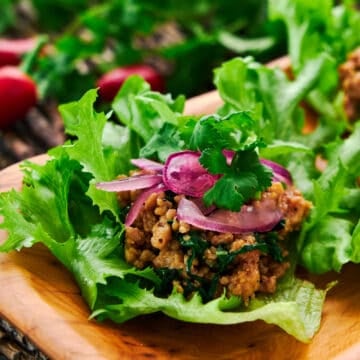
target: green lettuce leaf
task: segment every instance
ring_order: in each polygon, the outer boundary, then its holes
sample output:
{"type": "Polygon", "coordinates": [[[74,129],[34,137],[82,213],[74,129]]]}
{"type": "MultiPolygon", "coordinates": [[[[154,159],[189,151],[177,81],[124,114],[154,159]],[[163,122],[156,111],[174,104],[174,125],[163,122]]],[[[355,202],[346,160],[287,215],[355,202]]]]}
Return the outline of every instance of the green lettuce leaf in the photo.
{"type": "Polygon", "coordinates": [[[326,132],[332,131],[335,136],[337,131],[343,131],[346,125],[343,110],[337,104],[339,98],[338,87],[338,74],[337,69],[340,64],[345,61],[348,53],[356,48],[360,43],[360,14],[356,9],[356,1],[343,1],[337,2],[330,0],[294,0],[269,0],[269,16],[273,21],[282,22],[287,33],[288,42],[287,47],[294,73],[298,75],[310,60],[316,59],[323,54],[327,54],[331,59],[318,75],[319,81],[316,88],[312,90],[307,97],[307,102],[321,115],[325,115],[320,120],[327,122],[326,132]]]}
{"type": "Polygon", "coordinates": [[[156,134],[154,134],[146,144],[146,145],[141,148],[140,153],[140,157],[143,157],[152,159],[156,159],[162,162],[165,162],[169,155],[176,152],[181,151],[185,145],[179,134],[178,127],[174,125],[169,123],[165,123],[159,130],[156,134]]]}
{"type": "Polygon", "coordinates": [[[352,234],[352,244],[351,242],[352,248],[352,252],[351,257],[353,262],[358,263],[360,263],[360,218],[357,222],[352,234]]]}
{"type": "Polygon", "coordinates": [[[300,262],[313,273],[322,273],[332,270],[341,271],[341,266],[350,261],[359,262],[359,251],[360,245],[358,231],[358,225],[360,214],[358,203],[359,195],[358,182],[360,152],[359,148],[360,136],[360,124],[357,124],[353,133],[346,139],[342,141],[336,141],[328,146],[328,159],[327,167],[319,177],[313,181],[313,197],[314,207],[310,216],[303,226],[298,243],[300,258],[300,262]]]}
{"type": "Polygon", "coordinates": [[[308,62],[297,78],[293,81],[289,80],[283,71],[277,68],[270,68],[253,61],[249,58],[236,58],[224,63],[221,67],[215,70],[215,83],[225,104],[219,111],[222,115],[237,111],[244,111],[251,112],[253,118],[258,121],[255,125],[258,129],[258,133],[269,146],[274,141],[284,141],[299,142],[306,145],[307,138],[303,136],[302,131],[304,123],[304,113],[298,105],[314,87],[319,80],[318,76],[327,63],[329,58],[325,53],[308,62]]]}
{"type": "Polygon", "coordinates": [[[151,290],[140,288],[138,284],[125,281],[115,281],[105,290],[105,294],[118,303],[107,304],[100,301],[99,306],[92,316],[101,319],[109,318],[117,322],[123,322],[141,314],[148,314],[160,311],[169,316],[181,320],[196,323],[233,324],[258,320],[262,320],[268,323],[277,325],[300,341],[309,342],[319,327],[323,302],[326,294],[326,290],[317,290],[311,283],[290,277],[281,283],[276,294],[266,297],[259,297],[251,301],[248,306],[244,306],[239,299],[235,297],[227,298],[223,296],[203,304],[200,295],[193,296],[190,300],[186,300],[181,294],[174,292],[167,298],[158,298],[151,290]]]}
{"type": "Polygon", "coordinates": [[[177,124],[177,114],[182,112],[184,107],[184,96],[178,96],[175,100],[168,94],[157,93],[150,90],[150,85],[139,76],[133,75],[126,80],[112,103],[112,107],[120,122],[136,133],[146,143],[162,126],[165,123],[177,124]]]}
{"type": "MultiPolygon", "coordinates": [[[[349,51],[353,50],[360,42],[360,14],[355,10],[356,1],[344,1],[336,2],[332,0],[269,0],[269,15],[270,19],[280,21],[284,23],[288,39],[288,52],[293,66],[296,72],[303,67],[308,60],[316,58],[319,54],[325,51],[335,59],[338,64],[344,61],[349,51]]],[[[336,77],[336,72],[328,75],[336,77]]]]}
{"type": "Polygon", "coordinates": [[[303,244],[301,251],[301,262],[313,273],[317,273],[319,274],[334,270],[339,272],[344,264],[351,261],[352,247],[352,234],[353,225],[350,221],[333,216],[328,215],[323,217],[307,232],[305,241],[303,244]]]}
{"type": "MultiPolygon", "coordinates": [[[[128,169],[130,157],[139,152],[143,140],[134,128],[126,130],[115,124],[109,124],[109,117],[95,111],[96,92],[91,89],[79,101],[64,105],[60,109],[71,140],[50,152],[51,159],[43,166],[28,163],[24,165],[24,185],[21,192],[11,191],[0,195],[0,214],[4,217],[0,227],[10,232],[8,238],[0,247],[0,251],[9,251],[42,243],[72,272],[94,316],[101,318],[107,317],[121,322],[138,315],[161,311],[179,320],[220,324],[229,324],[260,319],[279,326],[301,341],[309,341],[319,327],[322,306],[326,291],[316,290],[312,284],[295,279],[292,272],[284,279],[276,294],[258,298],[245,307],[238,298],[221,297],[203,304],[200,295],[196,293],[190,300],[175,292],[167,297],[159,297],[157,292],[161,285],[155,272],[148,268],[139,271],[124,261],[122,238],[124,227],[121,221],[115,195],[93,190],[95,181],[112,179],[121,171],[128,169]],[[129,144],[133,138],[135,143],[129,144]]],[[[193,131],[198,123],[197,118],[183,118],[168,105],[168,98],[163,98],[146,90],[146,101],[137,95],[125,97],[125,104],[131,97],[142,109],[141,122],[152,121],[155,109],[162,123],[159,129],[172,131],[174,126],[178,126],[179,139],[186,145],[193,135],[193,131]],[[163,118],[169,111],[173,112],[168,122],[163,118]],[[151,108],[147,117],[146,106],[151,108]],[[161,103],[154,106],[153,99],[161,103]]],[[[260,141],[247,120],[235,131],[226,125],[247,116],[232,114],[232,121],[224,122],[223,137],[232,143],[236,151],[250,151],[252,160],[256,154],[252,152],[260,141]]],[[[207,147],[215,142],[206,141],[201,132],[194,143],[207,147]]],[[[127,85],[129,93],[136,93],[136,80],[131,80],[127,85]],[[135,89],[130,89],[131,81],[135,81],[135,89]]],[[[152,128],[145,138],[152,139],[156,131],[152,128]]],[[[258,161],[251,161],[256,168],[258,161]]]]}
{"type": "Polygon", "coordinates": [[[68,249],[68,253],[71,257],[70,269],[74,275],[80,287],[82,294],[92,310],[94,308],[98,295],[98,288],[100,284],[107,285],[107,278],[114,277],[122,279],[127,275],[131,274],[148,279],[157,284],[158,279],[154,272],[150,269],[138,270],[126,263],[123,258],[119,256],[120,248],[120,240],[123,229],[121,225],[113,223],[105,218],[102,224],[95,224],[86,238],[77,238],[72,241],[68,241],[65,245],[68,249]]]}
{"type": "Polygon", "coordinates": [[[21,192],[12,191],[0,194],[0,212],[4,219],[0,227],[9,230],[8,238],[0,247],[0,251],[19,250],[23,247],[30,247],[36,243],[43,243],[73,274],[79,285],[83,295],[92,309],[97,297],[97,291],[99,284],[106,284],[106,279],[110,277],[118,277],[122,278],[129,274],[135,274],[140,277],[148,278],[156,285],[158,277],[149,269],[139,271],[127,264],[121,256],[121,236],[123,229],[123,225],[105,216],[101,216],[98,208],[94,206],[87,193],[90,177],[85,173],[81,172],[81,167],[79,163],[69,158],[66,153],[58,151],[59,157],[51,160],[42,166],[28,162],[24,166],[24,185],[21,192]],[[80,182],[87,185],[81,187],[80,182]]]}
{"type": "MultiPolygon", "coordinates": [[[[105,126],[107,119],[104,113],[96,113],[93,107],[97,97],[96,90],[90,90],[77,102],[73,102],[60,106],[59,110],[63,118],[67,133],[77,139],[65,145],[61,151],[65,150],[70,157],[80,163],[84,171],[93,175],[93,180],[89,187],[88,191],[95,205],[99,206],[101,212],[108,210],[112,212],[115,217],[118,213],[118,206],[116,197],[114,193],[105,193],[95,188],[95,182],[106,181],[112,180],[119,174],[118,169],[115,165],[116,163],[117,152],[105,152],[102,141],[105,126]]],[[[55,155],[57,149],[50,153],[55,155]]]]}
{"type": "Polygon", "coordinates": [[[38,242],[46,241],[48,246],[51,246],[50,238],[61,243],[74,236],[74,230],[69,217],[69,207],[68,198],[71,180],[75,171],[79,169],[79,163],[70,160],[67,156],[63,156],[56,160],[50,160],[43,166],[27,162],[23,164],[24,176],[24,185],[21,194],[13,190],[7,193],[1,194],[0,201],[0,208],[5,220],[0,226],[5,229],[11,229],[7,242],[0,246],[0,251],[9,251],[12,249],[19,249],[24,246],[29,247],[38,242]]]}

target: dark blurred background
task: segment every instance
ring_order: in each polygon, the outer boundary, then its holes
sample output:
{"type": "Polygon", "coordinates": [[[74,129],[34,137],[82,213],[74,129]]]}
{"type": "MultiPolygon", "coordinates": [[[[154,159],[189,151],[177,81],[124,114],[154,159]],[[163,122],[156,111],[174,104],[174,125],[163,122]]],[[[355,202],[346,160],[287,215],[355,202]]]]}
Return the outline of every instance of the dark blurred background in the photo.
{"type": "Polygon", "coordinates": [[[262,61],[266,61],[284,52],[282,37],[286,35],[277,25],[266,21],[267,2],[263,0],[124,0],[97,1],[93,0],[2,0],[2,15],[0,19],[0,34],[12,37],[26,37],[44,33],[49,35],[52,46],[52,54],[41,60],[33,70],[33,75],[41,86],[43,96],[52,96],[62,101],[78,98],[86,88],[93,87],[97,77],[114,67],[136,63],[146,63],[152,65],[165,78],[166,90],[175,95],[184,94],[188,97],[204,92],[212,88],[212,70],[225,60],[236,55],[251,55],[262,61]],[[67,85],[70,80],[71,87],[67,85]]]}
{"type": "Polygon", "coordinates": [[[7,57],[18,57],[18,66],[32,81],[32,91],[36,93],[36,101],[27,99],[29,103],[23,110],[17,109],[17,114],[12,114],[11,110],[26,102],[23,98],[8,98],[9,91],[4,86],[21,89],[20,85],[15,85],[0,75],[0,131],[0,169],[13,163],[40,153],[64,141],[62,122],[57,111],[58,104],[79,99],[87,89],[99,87],[99,80],[115,68],[120,69],[130,76],[135,70],[131,66],[150,68],[162,92],[169,92],[174,96],[182,94],[188,98],[213,89],[213,70],[226,60],[238,55],[251,55],[261,62],[266,62],[285,53],[285,32],[281,24],[267,21],[267,2],[262,0],[109,0],[105,1],[91,0],[1,0],[0,33],[0,67],[6,65],[7,57]],[[36,50],[30,47],[28,40],[33,40],[33,48],[42,35],[45,45],[36,50]]]}

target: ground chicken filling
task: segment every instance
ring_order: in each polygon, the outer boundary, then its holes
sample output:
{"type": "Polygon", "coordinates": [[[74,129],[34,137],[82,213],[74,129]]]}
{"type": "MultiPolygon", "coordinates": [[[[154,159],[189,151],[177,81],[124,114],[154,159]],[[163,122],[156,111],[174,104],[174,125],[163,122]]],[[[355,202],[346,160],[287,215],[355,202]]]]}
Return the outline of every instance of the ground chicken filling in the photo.
{"type": "Polygon", "coordinates": [[[349,120],[354,121],[360,119],[360,47],[349,54],[347,61],[339,67],[339,71],[341,87],[344,92],[344,106],[345,112],[349,120]]]}
{"type": "MultiPolygon", "coordinates": [[[[124,248],[125,258],[127,262],[141,269],[151,265],[158,273],[166,276],[179,292],[189,295],[197,289],[207,301],[222,294],[241,296],[245,304],[258,293],[273,293],[276,289],[278,279],[283,276],[290,264],[286,259],[287,252],[283,247],[287,234],[298,229],[309,211],[311,204],[303,198],[300,192],[294,188],[290,187],[285,188],[281,183],[273,183],[271,187],[261,195],[263,199],[270,197],[276,200],[279,207],[284,215],[283,221],[271,232],[267,234],[253,233],[239,234],[211,232],[197,229],[177,219],[177,205],[183,195],[176,195],[163,192],[150,195],[132,226],[126,226],[124,248]],[[264,252],[254,246],[260,242],[270,242],[276,256],[264,252]],[[241,252],[242,247],[247,252],[241,252]]],[[[122,205],[129,205],[138,197],[138,192],[119,193],[119,200],[122,205]]],[[[260,201],[255,201],[252,205],[257,206],[260,201]]]]}

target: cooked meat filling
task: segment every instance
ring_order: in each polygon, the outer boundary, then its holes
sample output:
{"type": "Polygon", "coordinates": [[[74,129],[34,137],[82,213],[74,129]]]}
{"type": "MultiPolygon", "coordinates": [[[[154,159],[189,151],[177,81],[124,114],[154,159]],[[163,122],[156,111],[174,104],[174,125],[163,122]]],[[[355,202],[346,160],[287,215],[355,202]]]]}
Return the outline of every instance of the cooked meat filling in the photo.
{"type": "Polygon", "coordinates": [[[344,92],[344,106],[345,112],[349,120],[354,121],[360,119],[360,47],[349,54],[347,61],[339,67],[339,71],[341,86],[344,92]]]}
{"type": "MultiPolygon", "coordinates": [[[[273,183],[271,187],[264,193],[259,201],[269,197],[275,199],[284,216],[283,221],[271,232],[266,234],[256,233],[237,234],[216,232],[200,230],[177,219],[177,206],[182,196],[163,192],[150,195],[132,226],[126,227],[124,248],[126,261],[140,269],[151,266],[167,277],[172,274],[170,283],[179,291],[189,296],[195,290],[203,291],[206,301],[223,294],[241,296],[246,303],[258,293],[274,293],[278,279],[283,276],[289,266],[289,262],[285,260],[287,253],[284,247],[286,237],[291,232],[298,230],[309,211],[311,204],[303,198],[300,192],[294,188],[290,187],[285,188],[281,183],[273,183]],[[260,244],[265,244],[273,251],[264,251],[260,244]]],[[[129,194],[119,193],[121,203],[132,201],[136,198],[137,194],[129,194]]]]}

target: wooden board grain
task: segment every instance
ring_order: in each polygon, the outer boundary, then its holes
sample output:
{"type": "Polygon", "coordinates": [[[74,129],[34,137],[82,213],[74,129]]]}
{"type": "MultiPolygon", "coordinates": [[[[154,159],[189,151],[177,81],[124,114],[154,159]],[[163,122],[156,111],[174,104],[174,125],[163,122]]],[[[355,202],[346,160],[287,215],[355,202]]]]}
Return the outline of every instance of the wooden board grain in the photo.
{"type": "MultiPolygon", "coordinates": [[[[41,245],[33,248],[7,254],[0,253],[0,316],[4,317],[30,338],[49,358],[62,360],[95,359],[240,359],[360,359],[360,266],[349,264],[345,266],[340,274],[329,274],[321,277],[307,276],[321,287],[332,280],[338,280],[338,284],[329,293],[325,303],[320,330],[309,344],[300,343],[277,327],[260,322],[224,326],[184,323],[159,314],[140,317],[119,325],[111,322],[100,323],[88,319],[90,312],[82,298],[78,288],[70,273],[41,245]]],[[[199,114],[212,112],[221,104],[221,100],[215,91],[188,101],[185,112],[199,114]]],[[[17,164],[0,172],[0,192],[21,187],[22,175],[17,164]]],[[[30,160],[40,163],[46,162],[47,157],[43,155],[30,160]]],[[[0,231],[0,243],[6,239],[7,234],[0,231]]]]}

